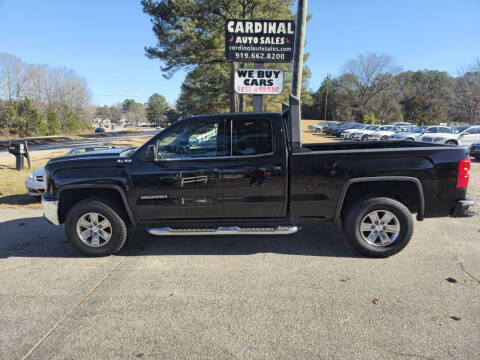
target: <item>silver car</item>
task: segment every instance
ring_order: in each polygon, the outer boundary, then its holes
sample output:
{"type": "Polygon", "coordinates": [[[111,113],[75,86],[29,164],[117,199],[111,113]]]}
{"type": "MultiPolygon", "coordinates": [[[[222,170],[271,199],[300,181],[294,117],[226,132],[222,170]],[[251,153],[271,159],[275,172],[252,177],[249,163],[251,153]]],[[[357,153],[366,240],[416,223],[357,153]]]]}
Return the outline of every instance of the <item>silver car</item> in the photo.
{"type": "MultiPolygon", "coordinates": [[[[26,179],[25,184],[26,189],[29,195],[37,197],[42,195],[46,189],[45,170],[43,166],[29,173],[26,179]]],[[[77,147],[73,148],[64,155],[73,155],[80,154],[88,152],[99,151],[111,149],[113,147],[107,146],[87,146],[83,147],[77,147]]]]}

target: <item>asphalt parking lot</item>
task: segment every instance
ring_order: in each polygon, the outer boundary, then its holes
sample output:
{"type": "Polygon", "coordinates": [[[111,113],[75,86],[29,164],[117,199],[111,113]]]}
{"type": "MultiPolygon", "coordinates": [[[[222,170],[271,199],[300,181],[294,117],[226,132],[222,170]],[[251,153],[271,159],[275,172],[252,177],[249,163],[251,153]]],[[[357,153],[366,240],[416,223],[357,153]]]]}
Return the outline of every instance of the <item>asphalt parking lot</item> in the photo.
{"type": "MultiPolygon", "coordinates": [[[[480,359],[480,217],[468,219],[430,219],[417,224],[413,241],[399,254],[386,260],[358,257],[332,225],[310,226],[293,236],[243,237],[183,237],[151,238],[135,232],[129,245],[117,255],[105,258],[83,258],[64,239],[63,229],[49,225],[41,216],[41,209],[0,209],[0,359],[122,359],[206,359],[297,359],[320,358],[405,359],[480,359]]],[[[480,181],[480,162],[474,162],[471,188],[477,201],[480,181]]]]}

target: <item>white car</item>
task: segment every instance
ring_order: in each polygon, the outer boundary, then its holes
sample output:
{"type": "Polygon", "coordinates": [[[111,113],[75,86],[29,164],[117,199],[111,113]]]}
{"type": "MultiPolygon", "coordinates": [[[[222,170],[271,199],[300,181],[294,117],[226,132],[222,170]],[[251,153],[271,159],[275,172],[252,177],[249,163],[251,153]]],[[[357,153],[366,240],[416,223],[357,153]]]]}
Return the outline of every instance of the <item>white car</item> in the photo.
{"type": "Polygon", "coordinates": [[[369,133],[379,128],[381,126],[379,125],[369,125],[363,129],[353,131],[351,135],[351,139],[356,140],[363,140],[361,139],[365,136],[364,140],[365,139],[366,140],[369,133]]]}
{"type": "Polygon", "coordinates": [[[45,168],[42,166],[29,174],[26,179],[25,184],[26,189],[29,195],[37,197],[42,195],[46,189],[45,174],[45,168]]]}
{"type": "MultiPolygon", "coordinates": [[[[451,128],[444,126],[427,126],[419,132],[418,128],[413,131],[409,133],[402,133],[396,134],[390,139],[395,140],[404,140],[417,141],[421,142],[426,140],[423,139],[426,137],[428,138],[431,135],[441,133],[447,133],[452,131],[451,128]]],[[[430,142],[434,139],[432,138],[430,142]]]]}
{"type": "Polygon", "coordinates": [[[426,131],[427,128],[428,130],[428,126],[420,126],[415,128],[410,131],[405,132],[401,132],[394,134],[390,137],[390,140],[408,140],[412,141],[416,140],[417,137],[423,135],[424,131],[426,131]]]}
{"type": "Polygon", "coordinates": [[[359,130],[367,129],[366,128],[370,125],[363,124],[356,128],[347,129],[343,131],[342,130],[341,137],[344,137],[342,138],[353,140],[353,133],[359,130]]]}
{"type": "Polygon", "coordinates": [[[368,136],[368,140],[379,141],[388,141],[392,135],[398,132],[403,132],[403,129],[400,127],[392,126],[392,127],[385,129],[379,130],[372,133],[368,136]]]}
{"type": "Polygon", "coordinates": [[[391,125],[371,125],[369,126],[368,127],[364,129],[354,133],[353,135],[353,139],[356,140],[366,141],[368,140],[370,135],[377,131],[388,130],[394,127],[391,125]]]}
{"type": "Polygon", "coordinates": [[[465,125],[461,126],[458,126],[451,128],[452,132],[450,133],[443,133],[433,134],[435,136],[423,137],[423,141],[443,144],[456,145],[462,145],[469,146],[476,142],[480,141],[480,126],[474,126],[465,125]]]}
{"type": "Polygon", "coordinates": [[[335,121],[326,121],[321,123],[313,125],[309,125],[308,128],[311,131],[317,133],[321,133],[325,127],[327,127],[339,123],[335,121]]]}

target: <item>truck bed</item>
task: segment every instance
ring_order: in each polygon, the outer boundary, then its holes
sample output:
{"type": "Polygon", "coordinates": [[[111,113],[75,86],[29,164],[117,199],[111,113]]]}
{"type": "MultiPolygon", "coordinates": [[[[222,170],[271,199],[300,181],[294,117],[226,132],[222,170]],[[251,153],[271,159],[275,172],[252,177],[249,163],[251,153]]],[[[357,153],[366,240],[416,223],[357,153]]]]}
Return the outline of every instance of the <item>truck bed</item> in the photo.
{"type": "MultiPolygon", "coordinates": [[[[409,141],[390,141],[388,142],[347,142],[312,144],[303,145],[304,151],[293,153],[290,158],[290,215],[294,217],[308,217],[327,220],[335,220],[343,192],[352,190],[359,185],[349,188],[352,183],[368,179],[375,181],[383,178],[387,182],[391,180],[406,179],[405,183],[396,182],[393,191],[403,191],[401,197],[420,190],[423,199],[427,199],[422,217],[437,217],[449,215],[455,200],[465,198],[467,190],[456,188],[458,166],[459,162],[468,157],[468,148],[445,145],[433,145],[409,141]]],[[[374,192],[378,189],[384,190],[383,183],[378,182],[358,192],[374,192]]],[[[413,211],[418,212],[419,204],[412,204],[413,211]]],[[[350,193],[344,195],[348,198],[353,197],[350,193]]]]}

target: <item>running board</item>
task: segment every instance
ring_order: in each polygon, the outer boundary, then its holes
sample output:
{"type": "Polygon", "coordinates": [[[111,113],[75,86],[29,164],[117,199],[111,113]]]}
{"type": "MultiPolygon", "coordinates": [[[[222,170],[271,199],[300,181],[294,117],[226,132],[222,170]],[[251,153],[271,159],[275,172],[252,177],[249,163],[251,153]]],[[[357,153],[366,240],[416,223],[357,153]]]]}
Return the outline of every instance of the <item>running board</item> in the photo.
{"type": "Polygon", "coordinates": [[[146,229],[151,235],[160,236],[183,235],[286,235],[295,233],[299,230],[297,226],[279,226],[275,228],[241,228],[237,226],[231,227],[219,227],[215,229],[173,229],[169,227],[155,228],[146,229]]]}

